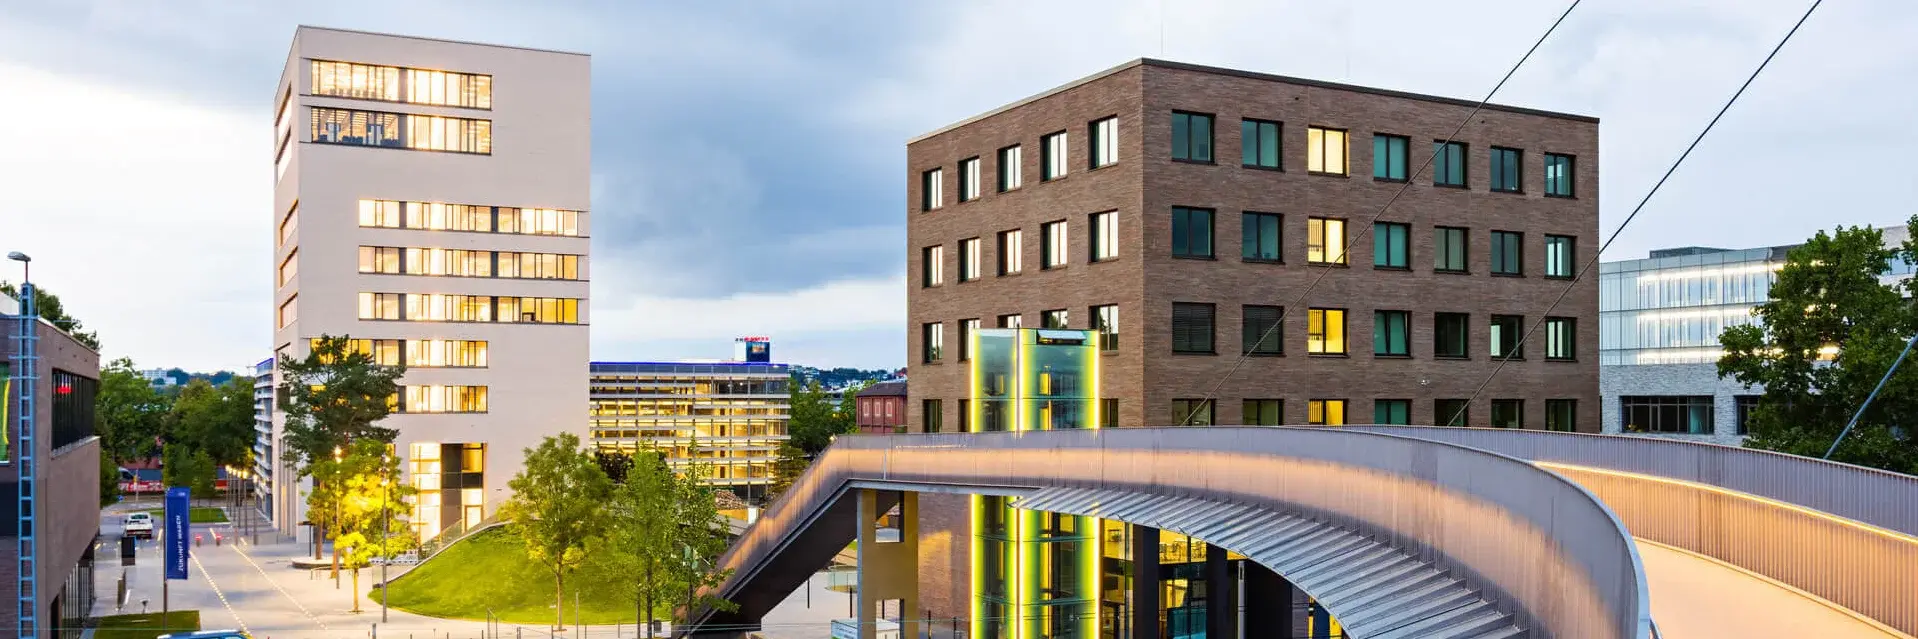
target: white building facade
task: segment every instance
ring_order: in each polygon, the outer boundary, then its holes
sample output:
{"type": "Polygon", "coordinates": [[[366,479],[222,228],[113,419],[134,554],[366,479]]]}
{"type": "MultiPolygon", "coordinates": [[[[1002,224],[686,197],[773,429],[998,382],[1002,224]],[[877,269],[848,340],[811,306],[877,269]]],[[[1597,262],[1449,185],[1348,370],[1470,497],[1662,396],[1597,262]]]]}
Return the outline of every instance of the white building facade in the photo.
{"type": "MultiPolygon", "coordinates": [[[[410,483],[421,490],[412,521],[423,536],[488,517],[507,495],[507,482],[520,468],[523,450],[560,431],[584,435],[581,417],[587,406],[590,57],[578,54],[300,26],[274,97],[274,358],[281,362],[304,357],[321,335],[347,336],[381,363],[407,365],[395,412],[381,424],[399,432],[395,445],[410,483]]],[[[274,410],[270,448],[276,453],[260,474],[274,478],[272,516],[283,532],[302,520],[303,490],[292,481],[298,472],[280,460],[285,414],[274,410]]]]}

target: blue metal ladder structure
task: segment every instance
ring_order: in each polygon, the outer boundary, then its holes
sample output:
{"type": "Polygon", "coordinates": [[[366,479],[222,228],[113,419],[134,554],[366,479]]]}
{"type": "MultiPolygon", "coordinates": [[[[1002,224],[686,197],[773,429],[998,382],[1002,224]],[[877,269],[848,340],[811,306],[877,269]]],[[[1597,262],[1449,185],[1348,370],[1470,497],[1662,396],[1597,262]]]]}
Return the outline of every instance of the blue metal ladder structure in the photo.
{"type": "Polygon", "coordinates": [[[37,544],[37,519],[35,507],[37,480],[35,417],[37,410],[37,312],[34,289],[30,283],[23,283],[16,361],[20,379],[18,433],[15,461],[18,472],[18,557],[19,611],[18,636],[22,639],[38,639],[37,544]]]}

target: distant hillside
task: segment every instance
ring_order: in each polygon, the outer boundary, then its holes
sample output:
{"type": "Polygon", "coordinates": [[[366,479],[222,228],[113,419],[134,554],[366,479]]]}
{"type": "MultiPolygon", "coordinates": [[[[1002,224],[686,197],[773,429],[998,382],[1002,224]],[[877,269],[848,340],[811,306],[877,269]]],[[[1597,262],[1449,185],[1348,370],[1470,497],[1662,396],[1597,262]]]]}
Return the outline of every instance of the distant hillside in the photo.
{"type": "Polygon", "coordinates": [[[205,379],[211,384],[217,386],[225,384],[237,375],[231,371],[220,371],[212,373],[194,372],[188,372],[176,367],[167,370],[164,375],[173,381],[175,386],[183,386],[195,379],[205,379]]]}
{"type": "Polygon", "coordinates": [[[830,389],[842,388],[859,382],[880,381],[896,378],[896,371],[881,369],[870,370],[849,368],[822,369],[797,365],[791,367],[793,377],[802,384],[807,384],[817,380],[823,388],[830,389]]]}

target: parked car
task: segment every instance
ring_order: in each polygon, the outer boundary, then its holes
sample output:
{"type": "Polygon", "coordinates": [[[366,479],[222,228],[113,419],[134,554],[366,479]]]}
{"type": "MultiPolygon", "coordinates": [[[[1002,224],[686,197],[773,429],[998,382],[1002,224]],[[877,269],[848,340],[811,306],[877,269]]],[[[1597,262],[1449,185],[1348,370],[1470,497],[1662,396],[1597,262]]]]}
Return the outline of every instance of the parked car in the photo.
{"type": "Polygon", "coordinates": [[[154,534],[154,521],[151,513],[141,512],[137,512],[126,515],[123,521],[123,536],[132,537],[140,537],[151,539],[154,534]]]}

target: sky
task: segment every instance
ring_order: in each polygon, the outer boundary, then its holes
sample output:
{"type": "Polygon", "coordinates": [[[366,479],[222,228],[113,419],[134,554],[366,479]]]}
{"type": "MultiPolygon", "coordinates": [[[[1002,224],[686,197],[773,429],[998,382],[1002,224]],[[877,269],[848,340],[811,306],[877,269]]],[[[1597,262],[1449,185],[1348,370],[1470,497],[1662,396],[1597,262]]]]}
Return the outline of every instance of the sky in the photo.
{"type": "MultiPolygon", "coordinates": [[[[592,356],[599,361],[728,357],[733,336],[770,335],[776,359],[815,366],[899,367],[905,365],[905,143],[912,137],[1141,56],[1471,99],[1481,98],[1567,4],[1543,0],[1105,0],[577,2],[441,1],[9,0],[0,8],[0,248],[34,255],[35,277],[102,338],[105,358],[132,357],[139,366],[237,370],[266,357],[271,347],[272,96],[295,26],[304,24],[582,52],[593,55],[592,356]]],[[[1918,180],[1880,173],[1903,164],[1918,139],[1913,117],[1918,65],[1918,2],[1854,0],[1824,4],[1741,101],[1604,255],[1605,260],[1641,258],[1652,248],[1691,245],[1742,247],[1792,243],[1835,225],[1898,223],[1912,215],[1918,180]]],[[[1497,96],[1496,102],[1600,117],[1600,228],[1608,236],[1802,12],[1810,0],[1608,0],[1583,3],[1497,96]]],[[[17,264],[7,263],[0,279],[18,280],[17,264]]]]}

